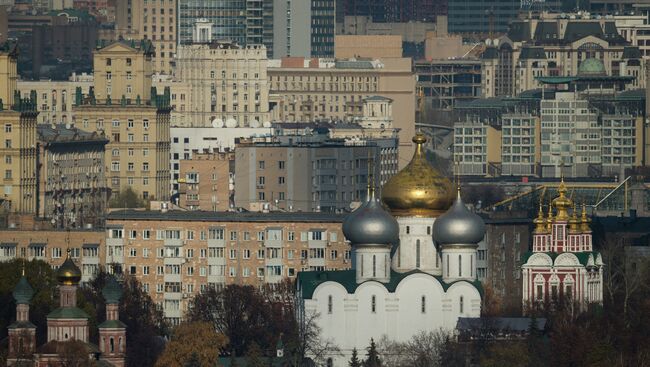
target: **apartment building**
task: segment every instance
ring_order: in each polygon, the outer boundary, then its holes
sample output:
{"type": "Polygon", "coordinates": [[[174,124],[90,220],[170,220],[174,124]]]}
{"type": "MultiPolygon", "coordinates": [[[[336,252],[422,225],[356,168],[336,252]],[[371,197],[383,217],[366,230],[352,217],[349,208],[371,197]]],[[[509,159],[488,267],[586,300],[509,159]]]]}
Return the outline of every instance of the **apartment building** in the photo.
{"type": "Polygon", "coordinates": [[[90,281],[99,272],[101,267],[105,264],[106,254],[105,246],[106,240],[105,230],[96,229],[83,229],[61,230],[42,229],[40,230],[9,229],[0,231],[0,262],[12,260],[18,258],[29,260],[41,260],[46,262],[56,269],[66,260],[66,251],[70,249],[72,258],[82,271],[82,282],[90,281]]]}
{"type": "Polygon", "coordinates": [[[222,211],[229,210],[234,204],[234,160],[235,156],[233,152],[221,152],[217,150],[205,150],[201,152],[194,150],[190,159],[180,161],[179,191],[179,206],[189,210],[222,211]]]}
{"type": "Polygon", "coordinates": [[[37,126],[39,154],[38,183],[38,217],[50,220],[54,228],[82,228],[87,225],[102,226],[105,211],[108,203],[109,191],[106,180],[104,159],[105,155],[105,149],[108,139],[102,134],[95,132],[90,133],[71,126],[42,124],[37,126]]]}
{"type": "Polygon", "coordinates": [[[152,54],[153,61],[152,68],[153,73],[171,74],[173,58],[177,46],[178,18],[176,13],[179,8],[178,0],[149,1],[145,0],[117,0],[116,7],[116,36],[129,40],[150,40],[155,50],[152,54]]]}
{"type": "Polygon", "coordinates": [[[409,140],[415,133],[415,78],[411,68],[411,59],[399,58],[376,60],[359,60],[353,59],[345,60],[287,58],[280,60],[269,60],[268,76],[272,100],[276,105],[272,112],[272,120],[285,122],[298,121],[304,122],[329,120],[348,121],[363,115],[363,100],[372,96],[382,96],[392,100],[393,127],[399,129],[400,153],[400,168],[406,165],[413,153],[413,147],[409,140]]]}
{"type": "Polygon", "coordinates": [[[28,96],[32,90],[36,91],[38,102],[37,106],[38,116],[37,120],[39,124],[68,124],[74,121],[73,108],[77,88],[81,88],[81,92],[83,96],[87,96],[93,84],[93,74],[77,74],[73,73],[67,81],[43,80],[31,81],[33,80],[18,80],[17,87],[21,94],[24,98],[28,96]]]}
{"type": "Polygon", "coordinates": [[[15,45],[5,43],[0,48],[0,123],[2,134],[0,149],[0,171],[3,189],[0,198],[0,206],[13,213],[35,214],[37,207],[37,161],[36,128],[38,112],[36,110],[36,92],[31,92],[29,98],[22,98],[16,89],[18,76],[17,69],[17,49],[15,45]]]}
{"type": "Polygon", "coordinates": [[[298,272],[308,270],[349,269],[350,249],[341,231],[341,225],[344,215],[320,213],[265,212],[143,211],[118,211],[110,214],[107,221],[106,262],[119,264],[126,273],[136,276],[144,288],[163,309],[165,316],[173,323],[178,323],[186,311],[191,297],[209,285],[219,288],[232,284],[260,286],[267,283],[276,283],[285,278],[294,279],[298,272]]]}
{"type": "Polygon", "coordinates": [[[151,43],[146,41],[140,43],[119,41],[96,51],[94,56],[95,72],[94,89],[87,98],[76,96],[73,111],[76,121],[75,126],[87,131],[104,132],[109,139],[105,154],[106,174],[111,189],[114,194],[127,187],[131,187],[144,199],[168,200],[170,195],[170,132],[171,94],[167,88],[162,95],[158,95],[156,88],[151,88],[151,43]]]}
{"type": "Polygon", "coordinates": [[[161,89],[168,86],[171,90],[174,126],[201,127],[259,127],[270,120],[269,109],[269,91],[267,75],[267,57],[265,48],[262,44],[242,46],[232,43],[214,43],[178,45],[173,78],[156,78],[154,85],[161,89]]]}
{"type": "Polygon", "coordinates": [[[495,170],[491,169],[491,165],[501,163],[501,131],[494,127],[483,123],[471,122],[459,122],[454,125],[454,151],[453,158],[455,163],[457,163],[457,174],[465,175],[491,176],[495,175],[495,170]]]}
{"type": "Polygon", "coordinates": [[[393,138],[378,138],[363,140],[330,140],[326,135],[319,137],[302,137],[289,135],[270,139],[257,139],[241,140],[235,150],[235,203],[236,207],[251,208],[267,205],[275,208],[293,211],[315,211],[332,212],[351,208],[350,203],[365,199],[369,174],[374,174],[375,184],[379,187],[398,171],[397,158],[397,140],[393,138]]]}
{"type": "Polygon", "coordinates": [[[541,162],[541,127],[539,117],[522,112],[505,113],[502,117],[501,138],[501,175],[529,176],[539,176],[540,174],[538,162],[541,162]]]}

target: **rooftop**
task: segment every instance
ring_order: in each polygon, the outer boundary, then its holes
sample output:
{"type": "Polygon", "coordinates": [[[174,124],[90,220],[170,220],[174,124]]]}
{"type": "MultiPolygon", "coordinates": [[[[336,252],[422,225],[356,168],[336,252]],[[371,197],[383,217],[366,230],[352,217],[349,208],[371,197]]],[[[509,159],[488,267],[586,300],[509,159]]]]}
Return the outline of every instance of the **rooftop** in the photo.
{"type": "Polygon", "coordinates": [[[39,140],[52,144],[63,143],[97,142],[106,144],[110,141],[103,135],[101,135],[96,132],[89,132],[64,124],[58,124],[53,126],[49,124],[37,124],[37,131],[39,140]]]}
{"type": "Polygon", "coordinates": [[[250,212],[246,211],[240,212],[187,211],[171,210],[164,213],[160,211],[124,210],[110,212],[107,219],[110,221],[129,220],[183,221],[224,222],[296,222],[319,223],[338,223],[343,221],[345,214],[341,214],[317,212],[270,212],[266,213],[260,212],[250,212]]]}

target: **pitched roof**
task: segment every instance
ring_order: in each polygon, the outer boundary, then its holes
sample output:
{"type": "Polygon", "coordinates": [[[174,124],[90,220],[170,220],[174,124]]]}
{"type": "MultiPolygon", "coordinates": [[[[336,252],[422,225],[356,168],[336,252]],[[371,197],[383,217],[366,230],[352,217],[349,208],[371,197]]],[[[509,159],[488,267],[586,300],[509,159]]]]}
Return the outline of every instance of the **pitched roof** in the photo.
{"type": "Polygon", "coordinates": [[[540,60],[546,59],[546,55],[544,51],[544,48],[540,47],[523,47],[520,52],[519,60],[533,59],[540,60]]]}
{"type": "Polygon", "coordinates": [[[624,49],[622,56],[623,59],[639,59],[643,57],[639,48],[635,46],[625,46],[624,49]]]}
{"type": "MultiPolygon", "coordinates": [[[[356,283],[356,270],[351,270],[317,271],[298,272],[298,285],[299,283],[301,294],[303,299],[311,299],[316,288],[321,284],[329,281],[337,283],[341,285],[347,290],[348,294],[354,294],[358,286],[366,282],[356,283]]],[[[390,280],[388,283],[377,283],[381,284],[386,288],[388,292],[394,292],[401,281],[405,278],[413,274],[424,274],[432,277],[439,281],[445,291],[453,284],[459,282],[468,282],[477,288],[481,294],[483,290],[481,282],[477,280],[471,282],[463,280],[456,281],[451,283],[447,283],[443,281],[441,276],[435,276],[418,270],[414,270],[409,272],[403,273],[396,272],[391,269],[390,280]]],[[[376,282],[369,279],[367,282],[376,282]]]]}
{"type": "Polygon", "coordinates": [[[542,42],[554,40],[557,41],[559,37],[558,25],[557,22],[541,22],[537,24],[535,31],[534,39],[542,42]]]}
{"type": "Polygon", "coordinates": [[[509,28],[507,34],[508,38],[515,42],[525,41],[530,39],[530,27],[528,22],[520,21],[514,21],[510,23],[509,28]]]}
{"type": "Polygon", "coordinates": [[[75,307],[59,307],[47,315],[47,319],[88,319],[89,317],[87,313],[79,308],[75,307]]]}
{"type": "Polygon", "coordinates": [[[490,46],[485,49],[485,51],[481,54],[481,58],[484,59],[494,59],[498,58],[498,52],[495,46],[490,46]]]}

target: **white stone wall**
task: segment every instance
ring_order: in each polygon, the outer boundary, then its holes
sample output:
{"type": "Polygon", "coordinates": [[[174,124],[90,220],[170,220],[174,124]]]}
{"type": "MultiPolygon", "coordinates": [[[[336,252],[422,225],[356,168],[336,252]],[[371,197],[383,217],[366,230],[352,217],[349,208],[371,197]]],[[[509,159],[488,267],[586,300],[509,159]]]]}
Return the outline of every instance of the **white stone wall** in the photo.
{"type": "Polygon", "coordinates": [[[441,275],[441,262],[432,238],[434,218],[418,217],[398,217],[400,243],[392,258],[392,268],[398,272],[407,272],[416,269],[435,275],[441,275]],[[420,258],[418,267],[417,250],[419,240],[419,252],[420,258]]]}

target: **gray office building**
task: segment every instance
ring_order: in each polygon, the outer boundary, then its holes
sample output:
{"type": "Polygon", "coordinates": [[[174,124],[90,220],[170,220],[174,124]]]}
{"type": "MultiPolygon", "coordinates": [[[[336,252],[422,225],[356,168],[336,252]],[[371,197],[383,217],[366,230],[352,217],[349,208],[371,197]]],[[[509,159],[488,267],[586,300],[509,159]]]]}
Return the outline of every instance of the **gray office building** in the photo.
{"type": "Polygon", "coordinates": [[[335,0],[273,0],[273,58],[279,58],[287,56],[302,57],[334,57],[335,16],[335,0]]]}

